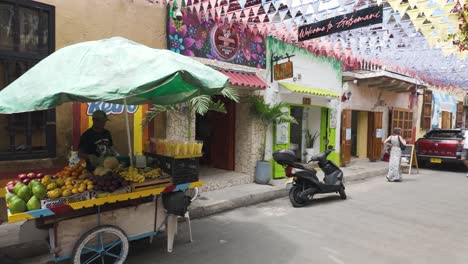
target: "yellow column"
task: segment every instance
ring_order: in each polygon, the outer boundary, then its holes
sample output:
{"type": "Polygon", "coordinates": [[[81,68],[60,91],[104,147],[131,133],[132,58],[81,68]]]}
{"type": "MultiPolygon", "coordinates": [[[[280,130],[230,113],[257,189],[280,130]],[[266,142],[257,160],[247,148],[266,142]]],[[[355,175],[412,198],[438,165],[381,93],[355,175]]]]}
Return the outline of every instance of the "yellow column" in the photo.
{"type": "Polygon", "coordinates": [[[137,110],[134,114],[133,123],[133,137],[134,135],[133,143],[133,151],[134,153],[138,152],[141,156],[143,148],[142,150],[143,143],[142,145],[143,134],[142,127],[143,126],[141,126],[143,118],[143,109],[140,105],[137,110]]]}

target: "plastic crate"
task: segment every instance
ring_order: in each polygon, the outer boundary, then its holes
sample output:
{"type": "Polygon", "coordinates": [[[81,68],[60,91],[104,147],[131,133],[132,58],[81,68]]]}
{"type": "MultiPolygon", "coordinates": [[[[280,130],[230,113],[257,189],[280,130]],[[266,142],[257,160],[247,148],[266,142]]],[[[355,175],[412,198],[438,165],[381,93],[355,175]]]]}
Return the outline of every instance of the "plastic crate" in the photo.
{"type": "Polygon", "coordinates": [[[155,155],[155,160],[157,165],[163,172],[172,176],[172,183],[176,185],[185,183],[194,182],[198,181],[199,175],[199,158],[177,158],[159,155],[155,155]]]}
{"type": "Polygon", "coordinates": [[[79,202],[92,199],[96,197],[96,193],[93,191],[85,191],[87,192],[80,193],[66,197],[61,197],[53,199],[47,199],[41,200],[41,209],[57,207],[76,202],[79,202]]]}

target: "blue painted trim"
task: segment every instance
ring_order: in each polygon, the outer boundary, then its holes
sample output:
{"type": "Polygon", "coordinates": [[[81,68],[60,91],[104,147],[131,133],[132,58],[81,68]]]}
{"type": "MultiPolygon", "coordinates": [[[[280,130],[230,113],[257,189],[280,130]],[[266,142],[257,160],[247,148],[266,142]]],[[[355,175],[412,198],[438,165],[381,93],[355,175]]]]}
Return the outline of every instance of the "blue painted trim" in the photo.
{"type": "Polygon", "coordinates": [[[181,191],[189,189],[191,183],[183,183],[185,184],[181,184],[177,185],[175,189],[174,188],[174,192],[177,191],[181,191]]]}
{"type": "Polygon", "coordinates": [[[29,211],[25,212],[31,215],[35,218],[40,218],[41,216],[43,217],[55,215],[55,213],[49,209],[41,209],[37,210],[29,211]]]}
{"type": "Polygon", "coordinates": [[[54,258],[54,262],[57,263],[71,258],[71,256],[62,256],[60,257],[56,257],[54,258]]]}
{"type": "Polygon", "coordinates": [[[154,236],[158,233],[156,232],[148,232],[150,233],[146,233],[139,235],[131,237],[128,237],[128,240],[131,241],[142,239],[148,237],[154,236]]]}

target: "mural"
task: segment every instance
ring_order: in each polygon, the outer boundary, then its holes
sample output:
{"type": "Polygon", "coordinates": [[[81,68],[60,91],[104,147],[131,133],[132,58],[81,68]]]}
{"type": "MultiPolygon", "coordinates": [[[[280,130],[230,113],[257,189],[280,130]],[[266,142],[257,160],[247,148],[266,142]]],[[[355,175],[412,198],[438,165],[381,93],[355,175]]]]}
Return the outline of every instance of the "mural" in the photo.
{"type": "Polygon", "coordinates": [[[266,47],[265,38],[255,31],[237,24],[225,25],[216,24],[214,20],[210,19],[200,21],[196,13],[184,10],[182,19],[178,19],[172,18],[169,14],[168,33],[168,49],[174,52],[187,56],[192,56],[233,63],[253,67],[262,68],[266,68],[266,47]]]}

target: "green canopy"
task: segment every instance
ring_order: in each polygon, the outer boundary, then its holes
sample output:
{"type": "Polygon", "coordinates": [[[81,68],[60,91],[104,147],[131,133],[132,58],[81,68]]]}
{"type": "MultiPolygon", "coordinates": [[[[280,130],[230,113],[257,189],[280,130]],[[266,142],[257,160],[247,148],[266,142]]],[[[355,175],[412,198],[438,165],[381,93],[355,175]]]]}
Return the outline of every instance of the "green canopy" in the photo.
{"type": "Polygon", "coordinates": [[[102,101],[121,104],[125,103],[133,105],[151,102],[157,104],[169,104],[178,103],[200,94],[213,95],[219,93],[224,88],[228,81],[228,77],[219,72],[192,59],[167,50],[153,49],[126,39],[118,37],[108,39],[79,43],[65,47],[55,52],[40,62],[0,92],[0,113],[16,113],[48,109],[66,102],[85,102],[102,101]]]}

